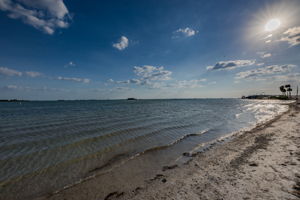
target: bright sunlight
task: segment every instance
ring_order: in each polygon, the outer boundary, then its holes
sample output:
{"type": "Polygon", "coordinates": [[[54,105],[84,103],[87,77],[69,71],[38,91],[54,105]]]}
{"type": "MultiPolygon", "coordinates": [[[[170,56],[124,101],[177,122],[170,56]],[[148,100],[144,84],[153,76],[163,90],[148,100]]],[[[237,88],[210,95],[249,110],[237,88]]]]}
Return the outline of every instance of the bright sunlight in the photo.
{"type": "Polygon", "coordinates": [[[278,29],[281,24],[281,21],[278,19],[272,19],[270,20],[269,20],[265,26],[265,30],[269,32],[273,31],[277,29],[278,29]]]}

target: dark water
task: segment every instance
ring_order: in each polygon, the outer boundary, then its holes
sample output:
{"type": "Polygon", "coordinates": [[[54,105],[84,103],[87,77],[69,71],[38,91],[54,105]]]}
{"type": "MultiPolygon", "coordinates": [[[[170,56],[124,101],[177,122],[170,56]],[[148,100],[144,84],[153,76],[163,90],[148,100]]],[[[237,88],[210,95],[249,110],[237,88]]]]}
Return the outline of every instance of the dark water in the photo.
{"type": "Polygon", "coordinates": [[[0,103],[0,197],[13,192],[24,193],[24,200],[28,192],[33,197],[49,191],[44,190],[57,190],[63,187],[74,183],[102,170],[109,170],[117,160],[124,160],[150,149],[157,149],[181,142],[188,138],[191,142],[189,144],[191,149],[195,147],[200,143],[214,140],[233,132],[252,126],[258,123],[272,118],[276,115],[286,110],[287,106],[281,105],[277,102],[263,101],[254,101],[234,99],[191,99],[187,100],[148,100],[128,101],[124,100],[104,101],[57,101],[0,103]],[[33,182],[38,182],[40,186],[31,190],[29,186],[33,182]]]}

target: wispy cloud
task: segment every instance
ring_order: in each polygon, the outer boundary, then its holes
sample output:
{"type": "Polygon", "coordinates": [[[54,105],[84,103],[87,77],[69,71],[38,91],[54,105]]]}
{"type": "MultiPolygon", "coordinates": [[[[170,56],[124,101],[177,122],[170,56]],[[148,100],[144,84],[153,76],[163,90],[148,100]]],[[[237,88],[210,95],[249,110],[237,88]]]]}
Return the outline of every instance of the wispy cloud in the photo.
{"type": "Polygon", "coordinates": [[[175,80],[171,82],[150,82],[146,85],[150,88],[155,89],[168,89],[172,88],[177,89],[188,89],[199,88],[204,87],[203,83],[204,83],[208,80],[204,79],[193,79],[191,80],[175,80]]]}
{"type": "Polygon", "coordinates": [[[159,67],[152,66],[148,65],[145,65],[141,67],[135,66],[134,68],[134,72],[137,76],[141,77],[142,80],[169,80],[171,79],[170,75],[171,77],[172,72],[167,70],[165,70],[163,66],[159,67]]]}
{"type": "Polygon", "coordinates": [[[183,80],[177,81],[174,83],[168,85],[168,87],[179,88],[196,88],[203,87],[202,83],[208,81],[205,79],[195,79],[191,80],[183,80]]]}
{"type": "Polygon", "coordinates": [[[38,77],[42,75],[42,73],[33,71],[26,71],[25,74],[30,77],[34,77],[32,78],[38,77]]]}
{"type": "Polygon", "coordinates": [[[129,43],[129,41],[127,37],[123,36],[122,35],[119,41],[119,42],[113,44],[113,47],[121,51],[122,50],[123,50],[128,47],[129,43]]]}
{"type": "Polygon", "coordinates": [[[132,89],[128,87],[116,87],[114,89],[118,90],[122,90],[125,91],[123,90],[127,91],[132,89]]]}
{"type": "Polygon", "coordinates": [[[265,64],[263,63],[257,63],[256,66],[263,66],[265,64]]]}
{"type": "Polygon", "coordinates": [[[291,64],[287,64],[285,65],[273,65],[267,66],[260,68],[255,69],[237,73],[235,78],[238,79],[248,79],[255,80],[257,79],[268,75],[279,74],[285,73],[290,71],[291,69],[296,67],[296,66],[291,64]]]}
{"type": "Polygon", "coordinates": [[[22,72],[12,69],[5,67],[0,67],[0,74],[6,76],[22,76],[22,72]]]}
{"type": "Polygon", "coordinates": [[[270,34],[268,35],[263,39],[267,39],[272,37],[273,35],[274,34],[270,34]]]}
{"type": "Polygon", "coordinates": [[[300,73],[287,73],[289,74],[281,75],[277,75],[270,77],[272,80],[282,81],[291,82],[298,82],[299,84],[300,80],[300,73]]]}
{"type": "Polygon", "coordinates": [[[75,67],[77,65],[72,61],[71,61],[64,66],[66,68],[71,67],[75,67]]]}
{"type": "Polygon", "coordinates": [[[261,58],[267,58],[272,56],[272,54],[271,53],[263,52],[257,52],[258,56],[259,54],[261,58]]]}
{"type": "Polygon", "coordinates": [[[289,28],[287,31],[286,30],[283,34],[282,39],[281,37],[280,41],[284,41],[289,43],[291,45],[289,46],[294,46],[300,44],[300,26],[298,27],[289,28]]]}
{"type": "Polygon", "coordinates": [[[198,88],[203,87],[203,83],[207,81],[206,79],[181,80],[173,80],[171,76],[172,72],[168,70],[166,70],[163,66],[159,67],[152,66],[148,65],[143,65],[145,66],[137,66],[133,68],[133,71],[137,77],[137,78],[126,80],[120,81],[116,81],[112,79],[107,80],[109,83],[120,84],[132,84],[141,86],[145,86],[148,88],[155,89],[174,88],[178,89],[183,88],[198,88]]]}
{"type": "Polygon", "coordinates": [[[255,60],[232,60],[230,61],[222,61],[218,62],[213,66],[207,66],[206,70],[232,70],[236,68],[248,66],[255,64],[255,60]]]}
{"type": "Polygon", "coordinates": [[[265,43],[267,44],[272,42],[272,40],[266,40],[265,43]]]}
{"type": "Polygon", "coordinates": [[[7,86],[0,87],[0,89],[9,90],[16,90],[29,91],[33,91],[50,92],[65,92],[70,91],[62,88],[51,88],[46,86],[38,87],[21,86],[17,85],[5,85],[7,86]]]}
{"type": "Polygon", "coordinates": [[[107,80],[111,83],[122,84],[130,84],[141,85],[145,85],[152,88],[156,88],[162,85],[160,82],[164,81],[171,80],[171,78],[172,72],[168,70],[165,70],[163,66],[159,67],[152,66],[148,65],[143,65],[145,66],[134,66],[133,71],[137,77],[137,78],[127,80],[119,81],[115,81],[111,79],[107,80]]]}
{"type": "Polygon", "coordinates": [[[142,81],[138,79],[132,79],[121,81],[114,81],[113,79],[109,79],[110,84],[111,83],[124,84],[138,84],[138,85],[142,83],[142,81]]]}
{"type": "Polygon", "coordinates": [[[50,35],[54,33],[56,28],[67,28],[69,25],[70,15],[69,17],[69,12],[63,1],[64,0],[0,0],[0,10],[8,12],[8,17],[15,19],[21,19],[25,23],[32,26],[37,29],[42,31],[50,35]]]}
{"type": "Polygon", "coordinates": [[[173,32],[173,38],[184,37],[189,37],[193,36],[198,33],[198,31],[188,27],[184,28],[180,28],[173,32]]]}
{"type": "Polygon", "coordinates": [[[75,82],[90,83],[90,79],[85,78],[81,78],[69,77],[63,77],[59,76],[58,78],[57,76],[57,80],[71,81],[75,82]]]}
{"type": "Polygon", "coordinates": [[[19,88],[19,86],[15,85],[8,85],[1,88],[9,90],[15,90],[19,88]]]}
{"type": "Polygon", "coordinates": [[[42,73],[34,71],[29,71],[23,72],[15,70],[10,68],[4,67],[0,67],[0,74],[6,76],[24,76],[24,75],[34,78],[40,76],[42,76],[42,73]]]}
{"type": "Polygon", "coordinates": [[[262,58],[267,58],[272,56],[272,54],[271,53],[267,53],[263,55],[262,54],[262,58]]]}

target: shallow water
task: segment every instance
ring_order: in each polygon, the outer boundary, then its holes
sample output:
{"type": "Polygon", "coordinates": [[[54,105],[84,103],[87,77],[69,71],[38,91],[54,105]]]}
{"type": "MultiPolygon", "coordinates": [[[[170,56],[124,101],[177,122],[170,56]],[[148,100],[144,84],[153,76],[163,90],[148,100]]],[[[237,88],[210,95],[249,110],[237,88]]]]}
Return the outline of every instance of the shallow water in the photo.
{"type": "Polygon", "coordinates": [[[161,147],[170,147],[175,144],[182,143],[181,147],[168,156],[169,160],[176,159],[176,154],[196,147],[202,143],[211,141],[270,119],[286,110],[287,106],[277,101],[262,101],[231,99],[186,99],[184,100],[146,100],[130,101],[122,100],[100,101],[62,101],[22,102],[0,103],[0,175],[1,197],[13,192],[21,193],[23,199],[29,198],[56,190],[98,173],[113,169],[114,164],[128,159],[153,149],[157,150],[161,147]],[[39,183],[34,189],[30,189],[31,182],[39,183]]]}

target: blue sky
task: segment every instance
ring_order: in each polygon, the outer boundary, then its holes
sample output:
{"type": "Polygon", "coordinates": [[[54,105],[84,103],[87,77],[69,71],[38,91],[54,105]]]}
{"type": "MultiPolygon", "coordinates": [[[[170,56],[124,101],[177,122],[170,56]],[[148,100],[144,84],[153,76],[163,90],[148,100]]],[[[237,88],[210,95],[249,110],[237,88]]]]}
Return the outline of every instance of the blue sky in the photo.
{"type": "Polygon", "coordinates": [[[255,0],[247,1],[240,0],[216,1],[183,0],[115,1],[44,0],[0,0],[0,42],[1,46],[0,61],[0,99],[11,98],[44,100],[67,99],[114,99],[131,97],[144,98],[197,98],[234,97],[265,92],[271,94],[279,94],[279,85],[288,83],[295,87],[300,81],[300,1],[255,0]]]}

